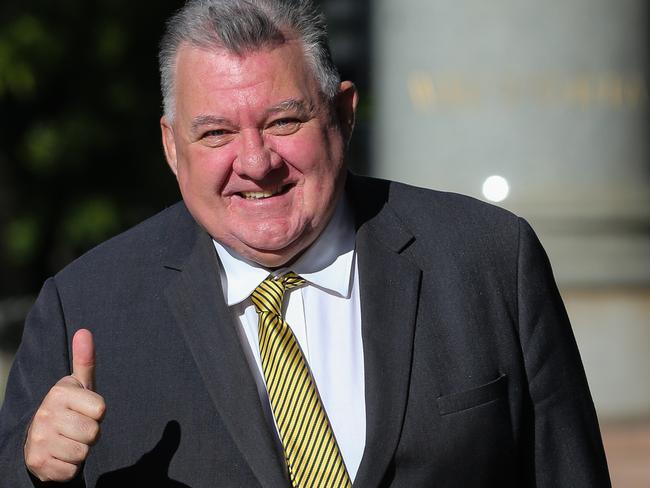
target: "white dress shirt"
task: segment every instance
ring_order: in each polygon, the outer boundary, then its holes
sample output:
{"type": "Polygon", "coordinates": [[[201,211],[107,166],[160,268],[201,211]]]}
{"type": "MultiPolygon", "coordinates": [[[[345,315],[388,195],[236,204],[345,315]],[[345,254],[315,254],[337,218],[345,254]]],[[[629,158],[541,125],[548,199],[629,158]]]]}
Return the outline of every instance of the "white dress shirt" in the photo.
{"type": "MultiPolygon", "coordinates": [[[[273,270],[272,275],[280,275],[292,270],[306,280],[306,285],[286,292],[284,300],[285,318],[297,339],[311,370],[351,480],[355,478],[364,451],[366,430],[363,353],[361,327],[361,315],[355,247],[355,232],[353,220],[345,199],[341,198],[332,218],[323,232],[304,254],[289,268],[273,270]]],[[[250,348],[248,358],[256,367],[252,366],[268,415],[272,416],[264,381],[258,342],[258,315],[250,298],[251,293],[270,274],[269,270],[243,258],[217,242],[213,241],[221,263],[221,280],[226,302],[236,319],[250,348]]]]}

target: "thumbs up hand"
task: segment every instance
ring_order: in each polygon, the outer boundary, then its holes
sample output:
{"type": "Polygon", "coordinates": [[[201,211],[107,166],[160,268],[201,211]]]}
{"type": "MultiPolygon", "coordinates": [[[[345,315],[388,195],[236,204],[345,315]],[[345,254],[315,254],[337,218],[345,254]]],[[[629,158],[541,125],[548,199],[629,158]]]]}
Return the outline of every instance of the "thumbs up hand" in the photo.
{"type": "Polygon", "coordinates": [[[42,481],[69,481],[75,477],[89,453],[90,447],[99,439],[100,425],[106,408],[103,398],[92,391],[94,382],[95,354],[93,338],[91,332],[82,328],[73,336],[72,351],[73,374],[60,379],[46,395],[34,416],[28,431],[24,452],[25,464],[32,474],[42,481]]]}

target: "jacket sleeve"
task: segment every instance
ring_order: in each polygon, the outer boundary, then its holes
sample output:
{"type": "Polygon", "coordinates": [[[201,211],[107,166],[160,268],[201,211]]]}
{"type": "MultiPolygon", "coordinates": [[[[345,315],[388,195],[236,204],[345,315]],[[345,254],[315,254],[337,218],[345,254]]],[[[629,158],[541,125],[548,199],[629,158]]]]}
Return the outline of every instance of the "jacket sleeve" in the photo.
{"type": "Polygon", "coordinates": [[[521,218],[519,228],[518,277],[518,317],[520,338],[528,384],[528,393],[531,406],[530,433],[530,448],[527,455],[528,478],[536,488],[570,487],[575,488],[598,488],[611,486],[595,410],[578,350],[564,306],[554,280],[548,259],[532,228],[521,218]]]}
{"type": "MultiPolygon", "coordinates": [[[[68,342],[61,305],[54,278],[46,281],[26,320],[22,340],[9,375],[4,402],[0,411],[0,488],[19,488],[44,485],[29,474],[24,461],[23,449],[27,431],[33,416],[47,392],[59,379],[70,374],[68,342]]],[[[58,486],[74,486],[69,483],[58,486]]]]}

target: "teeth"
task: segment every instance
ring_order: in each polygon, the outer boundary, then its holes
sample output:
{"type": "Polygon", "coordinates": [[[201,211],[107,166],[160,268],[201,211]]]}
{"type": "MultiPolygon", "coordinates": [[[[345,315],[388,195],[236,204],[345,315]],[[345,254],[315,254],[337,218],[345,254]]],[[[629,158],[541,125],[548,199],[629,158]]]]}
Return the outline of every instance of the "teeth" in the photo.
{"type": "Polygon", "coordinates": [[[244,198],[249,199],[258,199],[267,198],[272,196],[277,193],[278,193],[278,190],[274,191],[249,191],[241,192],[241,194],[244,198]]]}

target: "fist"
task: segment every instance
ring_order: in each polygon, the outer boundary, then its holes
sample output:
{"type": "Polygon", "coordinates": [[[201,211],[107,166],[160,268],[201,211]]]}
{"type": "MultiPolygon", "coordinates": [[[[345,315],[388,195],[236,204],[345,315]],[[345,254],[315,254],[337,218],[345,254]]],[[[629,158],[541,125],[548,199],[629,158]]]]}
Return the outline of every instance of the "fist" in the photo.
{"type": "Polygon", "coordinates": [[[103,398],[93,391],[95,355],[92,333],[82,328],[74,335],[72,343],[73,374],[58,381],[47,394],[36,412],[29,428],[24,449],[25,463],[30,472],[40,480],[63,482],[74,478],[88,455],[91,447],[97,442],[100,432],[100,424],[105,412],[105,404],[103,398]]]}

